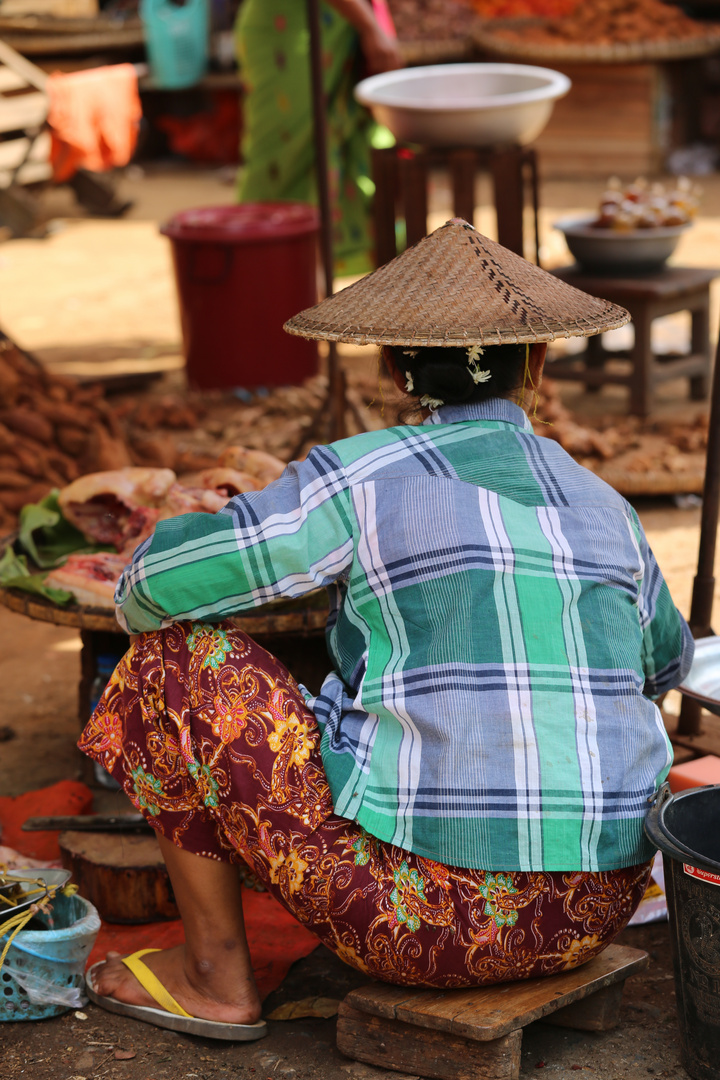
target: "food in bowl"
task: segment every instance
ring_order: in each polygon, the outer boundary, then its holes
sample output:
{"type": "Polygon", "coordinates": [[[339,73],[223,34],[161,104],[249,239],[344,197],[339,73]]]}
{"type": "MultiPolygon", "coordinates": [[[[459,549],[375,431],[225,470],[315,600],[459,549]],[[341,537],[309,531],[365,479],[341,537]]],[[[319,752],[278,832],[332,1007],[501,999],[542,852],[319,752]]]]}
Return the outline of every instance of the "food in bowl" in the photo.
{"type": "Polygon", "coordinates": [[[572,83],[566,76],[550,69],[528,65],[501,63],[468,63],[417,67],[388,72],[362,80],[355,88],[356,99],[371,111],[377,121],[386,125],[398,141],[426,146],[488,147],[504,144],[526,145],[534,140],[547,124],[556,100],[567,93],[572,83]]]}
{"type": "Polygon", "coordinates": [[[701,191],[688,177],[679,177],[668,189],[661,183],[650,183],[643,177],[639,177],[631,184],[624,187],[618,177],[611,177],[601,198],[597,218],[593,223],[594,227],[624,232],[639,229],[649,229],[687,225],[691,221],[698,209],[701,191]]]}
{"type": "Polygon", "coordinates": [[[584,268],[609,272],[650,272],[660,269],[675,249],[682,234],[690,225],[699,205],[700,189],[687,177],[680,177],[667,186],[660,183],[650,183],[643,177],[638,177],[632,184],[624,185],[614,176],[608,182],[595,215],[557,221],[554,226],[563,233],[570,252],[584,268]]]}

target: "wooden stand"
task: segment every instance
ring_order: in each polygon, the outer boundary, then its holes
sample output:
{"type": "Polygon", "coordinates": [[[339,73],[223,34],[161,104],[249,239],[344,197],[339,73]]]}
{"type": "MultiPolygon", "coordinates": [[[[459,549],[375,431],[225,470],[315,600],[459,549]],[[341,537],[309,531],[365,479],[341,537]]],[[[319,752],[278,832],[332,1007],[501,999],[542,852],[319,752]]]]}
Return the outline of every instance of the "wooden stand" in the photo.
{"type": "Polygon", "coordinates": [[[372,150],[373,178],[376,188],[373,206],[376,243],[376,265],[381,266],[397,255],[395,227],[398,215],[405,220],[408,247],[427,235],[427,188],[430,168],[446,167],[450,170],[453,188],[454,214],[472,223],[475,205],[474,186],[477,170],[489,170],[493,179],[499,243],[520,255],[524,254],[523,222],[526,187],[530,186],[535,226],[535,255],[539,266],[538,213],[539,198],[536,155],[532,149],[510,146],[484,150],[465,148],[450,150],[413,149],[397,145],[390,148],[372,150]]]}
{"type": "Polygon", "coordinates": [[[634,347],[627,353],[612,353],[603,349],[600,337],[590,338],[585,351],[578,357],[550,363],[546,370],[548,377],[581,381],[592,391],[607,383],[626,385],[630,391],[629,412],[645,417],[651,410],[655,389],[660,382],[686,376],[690,381],[690,395],[693,400],[704,400],[708,394],[711,361],[709,335],[709,286],[720,271],[705,268],[669,267],[656,273],[635,277],[614,277],[589,274],[574,265],[553,270],[555,275],[578,289],[625,307],[631,313],[635,336],[634,347]],[[652,354],[651,327],[656,318],[688,309],[691,315],[691,337],[689,354],[681,357],[661,359],[652,354]],[[604,361],[613,357],[628,358],[631,363],[629,373],[607,371],[604,361]]]}
{"type": "Polygon", "coordinates": [[[611,944],[600,956],[579,968],[558,975],[478,989],[441,991],[403,988],[375,982],[350,993],[338,1007],[337,1047],[346,1056],[377,1066],[439,1080],[518,1080],[523,1027],[537,1020],[581,1030],[606,1030],[618,1024],[625,979],[649,966],[648,954],[641,950],[611,944]]]}

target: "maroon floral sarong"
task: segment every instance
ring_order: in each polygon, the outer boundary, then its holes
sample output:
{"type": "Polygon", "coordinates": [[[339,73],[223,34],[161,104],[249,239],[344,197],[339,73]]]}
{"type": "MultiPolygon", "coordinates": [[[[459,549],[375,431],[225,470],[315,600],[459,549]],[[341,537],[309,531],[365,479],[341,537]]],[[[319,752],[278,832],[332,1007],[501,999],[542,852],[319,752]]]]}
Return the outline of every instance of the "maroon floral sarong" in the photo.
{"type": "Polygon", "coordinates": [[[649,879],[650,864],[601,873],[484,871],[449,867],[376,840],[355,823],[335,816],[319,750],[320,732],[295,681],[279,661],[231,625],[177,624],[166,630],[142,635],[119,664],[80,740],[80,748],[113,775],[156,830],[182,848],[205,857],[245,864],[285,907],[349,965],[390,983],[438,987],[459,987],[522,979],[572,968],[594,957],[624,928],[639,903],[649,879]]]}

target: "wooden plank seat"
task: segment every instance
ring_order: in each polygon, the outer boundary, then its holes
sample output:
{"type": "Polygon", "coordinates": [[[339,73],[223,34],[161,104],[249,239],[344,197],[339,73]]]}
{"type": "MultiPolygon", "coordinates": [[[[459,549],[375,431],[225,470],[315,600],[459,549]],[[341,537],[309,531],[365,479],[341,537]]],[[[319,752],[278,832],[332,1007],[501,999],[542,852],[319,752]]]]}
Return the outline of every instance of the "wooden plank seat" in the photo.
{"type": "Polygon", "coordinates": [[[642,950],[611,944],[602,954],[581,967],[557,975],[475,989],[441,991],[398,987],[376,982],[350,992],[338,1008],[337,1047],[344,1055],[373,1065],[437,1080],[518,1080],[523,1027],[537,1020],[582,1030],[606,1030],[617,1025],[625,979],[649,966],[648,954],[642,950]]]}

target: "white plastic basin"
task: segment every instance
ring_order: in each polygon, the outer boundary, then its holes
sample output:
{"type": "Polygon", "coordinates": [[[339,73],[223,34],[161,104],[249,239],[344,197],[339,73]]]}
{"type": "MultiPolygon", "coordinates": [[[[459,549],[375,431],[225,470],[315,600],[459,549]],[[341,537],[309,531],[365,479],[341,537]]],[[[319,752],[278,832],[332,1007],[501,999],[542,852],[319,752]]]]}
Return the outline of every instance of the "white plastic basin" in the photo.
{"type": "Polygon", "coordinates": [[[563,233],[570,252],[584,268],[632,273],[659,270],[675,249],[682,234],[690,227],[690,223],[674,226],[664,226],[624,231],[593,227],[593,218],[562,219],[555,223],[555,228],[563,233]]]}
{"type": "Polygon", "coordinates": [[[526,145],[538,136],[549,120],[555,101],[567,93],[572,83],[566,76],[553,70],[534,66],[502,63],[468,63],[409,68],[373,76],[362,81],[355,88],[356,99],[371,111],[375,119],[389,128],[398,141],[430,146],[488,147],[508,143],[526,145]]]}

